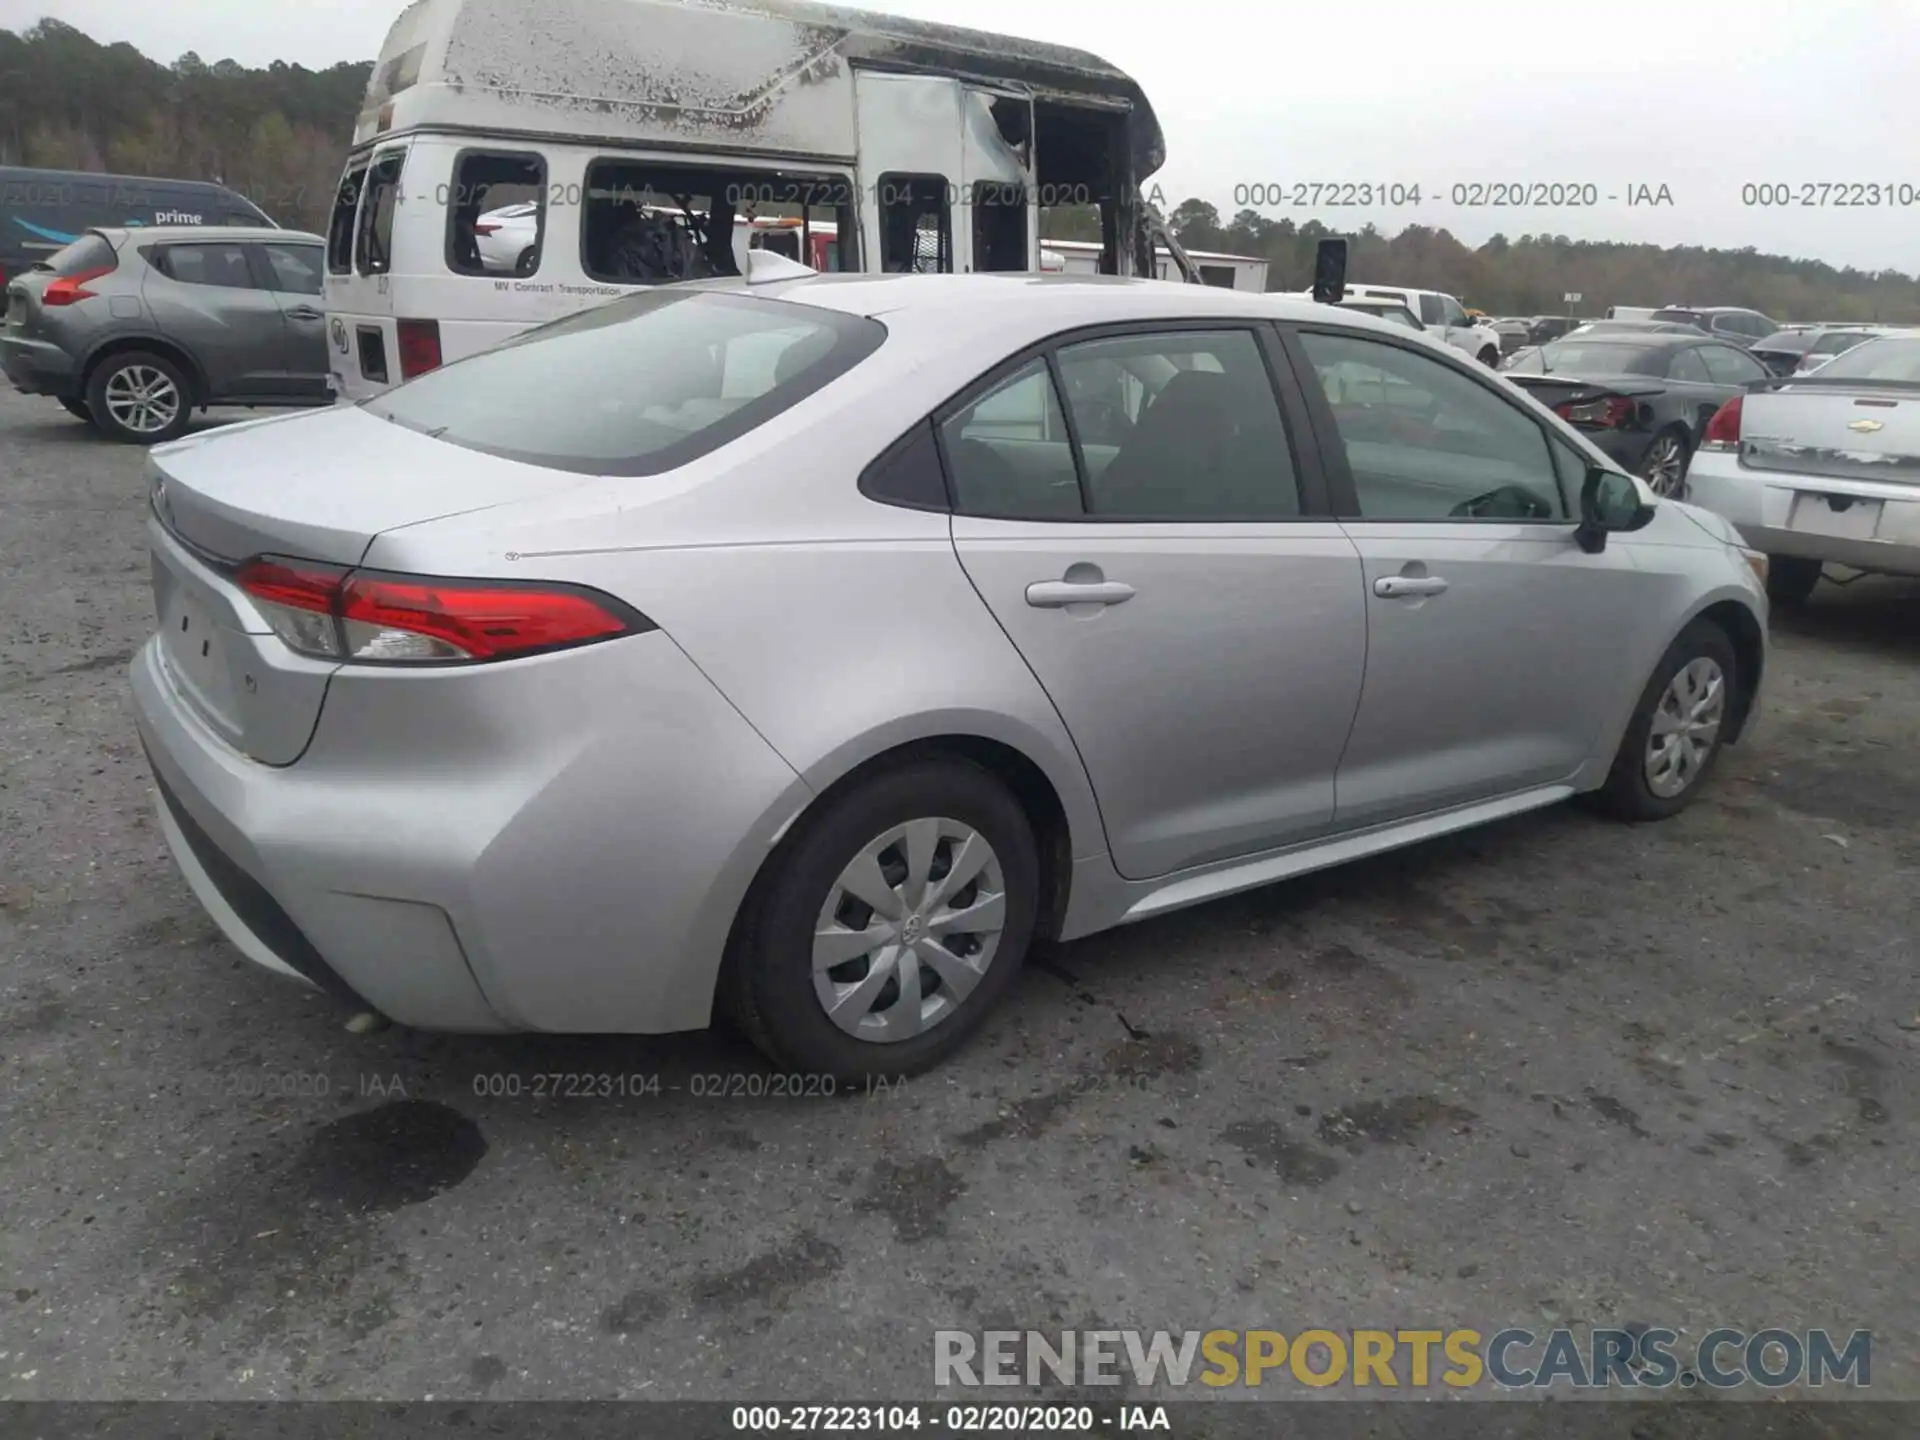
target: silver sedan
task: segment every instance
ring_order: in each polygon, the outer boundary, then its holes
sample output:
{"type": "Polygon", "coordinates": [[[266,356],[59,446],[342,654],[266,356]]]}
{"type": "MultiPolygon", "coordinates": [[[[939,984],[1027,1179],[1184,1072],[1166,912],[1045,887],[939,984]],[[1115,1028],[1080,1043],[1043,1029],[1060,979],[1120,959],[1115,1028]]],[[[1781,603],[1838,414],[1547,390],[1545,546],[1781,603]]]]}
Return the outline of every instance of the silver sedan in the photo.
{"type": "Polygon", "coordinates": [[[1722,519],[1652,493],[1506,380],[1419,335],[1351,311],[1203,287],[1064,276],[818,277],[666,287],[564,320],[350,408],[229,428],[152,451],[151,541],[159,630],[131,671],[164,830],[186,879],[236,947],[260,964],[413,1027],[655,1033],[703,1026],[721,1006],[783,1067],[840,1079],[923,1070],[960,1046],[1004,996],[1036,939],[1067,939],[1582,795],[1633,821],[1681,810],[1752,717],[1766,658],[1764,564],[1722,519]]]}

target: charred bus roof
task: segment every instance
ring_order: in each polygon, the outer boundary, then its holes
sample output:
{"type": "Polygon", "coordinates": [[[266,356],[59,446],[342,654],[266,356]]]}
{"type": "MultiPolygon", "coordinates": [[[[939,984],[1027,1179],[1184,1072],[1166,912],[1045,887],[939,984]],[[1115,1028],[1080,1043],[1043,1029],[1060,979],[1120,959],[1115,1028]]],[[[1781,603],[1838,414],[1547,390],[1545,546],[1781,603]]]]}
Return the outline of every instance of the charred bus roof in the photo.
{"type": "Polygon", "coordinates": [[[854,161],[857,153],[853,69],[954,75],[1029,94],[1037,101],[1125,112],[1131,177],[1138,184],[1165,163],[1164,137],[1138,82],[1099,57],[1074,49],[954,26],[799,0],[544,0],[531,21],[524,0],[414,0],[392,27],[355,129],[355,148],[394,134],[426,129],[575,138],[653,148],[854,161]]]}

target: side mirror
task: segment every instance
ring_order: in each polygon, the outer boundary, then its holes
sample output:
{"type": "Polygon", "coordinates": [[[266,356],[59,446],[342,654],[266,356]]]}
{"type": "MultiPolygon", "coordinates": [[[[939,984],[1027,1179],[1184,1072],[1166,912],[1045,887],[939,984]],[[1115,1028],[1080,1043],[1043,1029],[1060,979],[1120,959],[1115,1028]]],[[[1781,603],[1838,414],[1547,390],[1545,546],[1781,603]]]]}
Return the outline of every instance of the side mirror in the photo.
{"type": "Polygon", "coordinates": [[[1344,297],[1349,244],[1344,237],[1321,238],[1316,248],[1315,269],[1312,296],[1315,301],[1322,304],[1338,304],[1344,297]]]}
{"type": "Polygon", "coordinates": [[[1588,468],[1581,492],[1580,521],[1575,532],[1575,539],[1585,553],[1596,554],[1606,549],[1608,534],[1636,531],[1651,522],[1655,513],[1654,507],[1646,502],[1634,481],[1624,474],[1598,466],[1588,468]]]}

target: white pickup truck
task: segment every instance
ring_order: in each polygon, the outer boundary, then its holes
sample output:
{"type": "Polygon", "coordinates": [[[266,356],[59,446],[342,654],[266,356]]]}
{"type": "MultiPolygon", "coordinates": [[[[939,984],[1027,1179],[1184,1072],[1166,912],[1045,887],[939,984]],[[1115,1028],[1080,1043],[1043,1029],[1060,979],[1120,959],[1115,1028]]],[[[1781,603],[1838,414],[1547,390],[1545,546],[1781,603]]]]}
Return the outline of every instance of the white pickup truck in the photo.
{"type": "Polygon", "coordinates": [[[1347,283],[1345,296],[1397,300],[1415,315],[1433,338],[1440,339],[1490,367],[1497,366],[1501,357],[1500,337],[1490,325],[1480,325],[1473,322],[1458,299],[1445,293],[1399,286],[1347,283]]]}

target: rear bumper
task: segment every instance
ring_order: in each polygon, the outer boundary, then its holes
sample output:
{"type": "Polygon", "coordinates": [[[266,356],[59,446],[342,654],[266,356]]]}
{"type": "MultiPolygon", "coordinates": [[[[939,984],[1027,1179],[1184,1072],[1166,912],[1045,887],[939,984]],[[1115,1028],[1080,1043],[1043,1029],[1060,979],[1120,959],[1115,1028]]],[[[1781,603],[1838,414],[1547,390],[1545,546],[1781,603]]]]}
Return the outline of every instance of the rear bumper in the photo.
{"type": "Polygon", "coordinates": [[[72,357],[55,344],[18,336],[0,336],[0,367],[15,388],[25,394],[51,395],[66,398],[78,398],[80,375],[78,366],[72,357]]]}
{"type": "Polygon", "coordinates": [[[1800,557],[1886,575],[1920,575],[1920,495],[1912,487],[1867,483],[1770,471],[1756,471],[1743,466],[1734,452],[1705,450],[1694,457],[1689,473],[1689,500],[1732,521],[1748,545],[1770,555],[1800,557]],[[1819,522],[1827,529],[1846,533],[1809,532],[1804,508],[1796,524],[1796,500],[1801,496],[1835,495],[1853,498],[1857,503],[1848,511],[1819,522]]]}
{"type": "Polygon", "coordinates": [[[162,799],[162,827],[184,876],[230,941],[253,961],[416,1029],[661,1033],[708,1024],[721,958],[737,909],[781,828],[806,801],[807,788],[665,636],[658,634],[468,672],[335,674],[308,752],[293,766],[265,766],[239,753],[208,728],[180,695],[156,638],[141,651],[131,670],[136,719],[162,799]]]}

